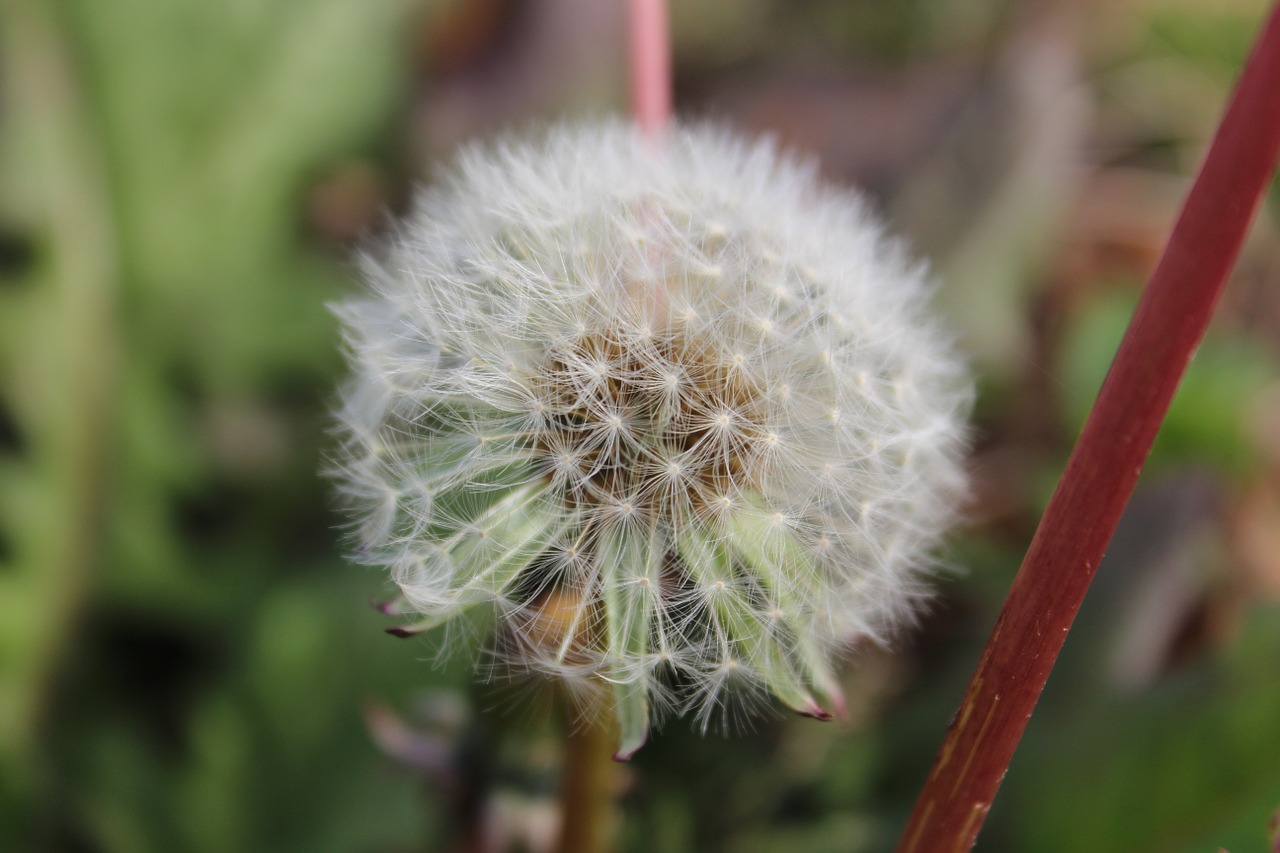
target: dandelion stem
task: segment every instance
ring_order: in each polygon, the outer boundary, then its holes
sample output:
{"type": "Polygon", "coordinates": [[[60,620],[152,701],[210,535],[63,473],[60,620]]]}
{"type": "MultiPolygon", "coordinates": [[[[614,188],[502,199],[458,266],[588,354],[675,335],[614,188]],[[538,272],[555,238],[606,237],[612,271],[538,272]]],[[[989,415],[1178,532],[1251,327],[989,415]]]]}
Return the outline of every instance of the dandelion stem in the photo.
{"type": "Polygon", "coordinates": [[[616,736],[606,715],[591,714],[568,726],[561,793],[561,813],[562,825],[558,853],[604,853],[612,849],[614,822],[613,806],[617,765],[612,758],[616,736]]]}
{"type": "Polygon", "coordinates": [[[1156,270],[1147,287],[1093,409],[1037,531],[897,849],[901,853],[912,851],[965,851],[971,849],[1018,742],[1133,487],[1184,370],[1204,332],[1280,151],[1280,5],[1273,7],[1156,270]]]}
{"type": "Polygon", "coordinates": [[[666,0],[629,0],[629,35],[631,78],[632,112],[637,125],[651,137],[657,137],[669,125],[672,109],[671,57],[666,0]]]}

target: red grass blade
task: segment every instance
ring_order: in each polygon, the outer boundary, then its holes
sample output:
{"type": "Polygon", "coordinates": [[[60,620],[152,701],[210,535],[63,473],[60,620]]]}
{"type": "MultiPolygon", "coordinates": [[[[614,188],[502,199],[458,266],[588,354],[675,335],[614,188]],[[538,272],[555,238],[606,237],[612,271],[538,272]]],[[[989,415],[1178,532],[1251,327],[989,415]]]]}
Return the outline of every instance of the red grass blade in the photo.
{"type": "Polygon", "coordinates": [[[1280,6],[1275,6],[1266,21],[1208,154],[1039,527],[898,846],[899,853],[965,851],[972,847],[1001,780],[1122,512],[1183,373],[1201,339],[1280,152],[1280,6]]]}

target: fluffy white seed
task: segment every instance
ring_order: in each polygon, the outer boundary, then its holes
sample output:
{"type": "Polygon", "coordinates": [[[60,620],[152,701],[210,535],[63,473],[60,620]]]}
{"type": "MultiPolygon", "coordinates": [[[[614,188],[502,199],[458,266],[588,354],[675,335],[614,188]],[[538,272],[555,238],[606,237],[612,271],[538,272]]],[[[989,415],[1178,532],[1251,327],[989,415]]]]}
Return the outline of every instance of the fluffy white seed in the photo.
{"type": "Polygon", "coordinates": [[[926,311],[927,279],[854,196],[818,185],[812,167],[710,127],[680,128],[655,147],[626,125],[558,127],[536,138],[467,149],[441,185],[426,192],[386,245],[363,259],[370,295],[340,305],[352,370],[338,414],[343,440],[335,472],[354,510],[359,559],[389,566],[403,598],[394,608],[423,617],[405,631],[426,630],[485,602],[504,620],[499,647],[509,662],[602,688],[621,724],[623,756],[638,748],[659,708],[686,710],[705,723],[770,693],[799,712],[821,717],[842,702],[832,668],[840,647],[858,636],[883,638],[911,614],[964,485],[959,460],[971,388],[966,373],[926,311]]]}

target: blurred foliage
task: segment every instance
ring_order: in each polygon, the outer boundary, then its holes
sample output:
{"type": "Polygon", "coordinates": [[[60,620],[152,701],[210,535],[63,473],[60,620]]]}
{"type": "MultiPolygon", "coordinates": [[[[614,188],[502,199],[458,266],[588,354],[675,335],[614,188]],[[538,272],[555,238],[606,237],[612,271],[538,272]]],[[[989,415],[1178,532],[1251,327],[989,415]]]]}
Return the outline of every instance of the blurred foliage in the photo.
{"type": "Polygon", "coordinates": [[[1,585],[0,726],[5,831],[38,847],[117,850],[350,849],[420,838],[426,818],[411,788],[397,782],[366,744],[358,705],[370,693],[422,682],[423,670],[408,659],[378,654],[378,621],[356,608],[371,590],[338,565],[327,509],[315,485],[327,398],[337,362],[334,337],[323,303],[347,286],[343,265],[305,242],[299,202],[306,186],[340,157],[377,152],[406,79],[404,29],[413,10],[404,2],[21,2],[5,6],[4,218],[9,241],[24,249],[5,272],[2,388],[9,439],[0,469],[6,555],[1,585]]]}
{"type": "Polygon", "coordinates": [[[1280,610],[1274,607],[1253,615],[1232,649],[1219,660],[1204,660],[1140,694],[1124,696],[1097,694],[1087,703],[1075,698],[1076,712],[1060,722],[1052,747],[1041,738],[1031,740],[1009,780],[1008,811],[1013,827],[1011,848],[1075,852],[1086,838],[1089,846],[1138,851],[1211,849],[1262,850],[1267,815],[1280,800],[1280,729],[1273,724],[1280,702],[1280,610]]]}
{"type": "MultiPolygon", "coordinates": [[[[452,143],[531,116],[620,105],[616,14],[593,0],[112,0],[7,0],[0,10],[0,793],[0,850],[140,851],[481,849],[541,849],[554,831],[559,751],[554,701],[503,686],[475,687],[468,660],[430,665],[431,646],[392,642],[368,601],[384,591],[380,577],[345,565],[338,522],[317,475],[326,446],[325,411],[340,369],[334,325],[323,304],[352,288],[348,253],[452,143]]],[[[884,850],[891,849],[1125,323],[1266,4],[1261,1],[1128,0],[1119,4],[701,0],[674,4],[678,94],[687,110],[721,116],[817,154],[833,179],[858,183],[932,258],[946,283],[940,295],[982,369],[971,527],[958,536],[935,611],[893,653],[860,648],[846,677],[852,718],[842,725],[766,718],[750,733],[702,738],[674,721],[624,769],[624,849],[673,851],[884,850]]],[[[1279,798],[1280,572],[1280,206],[1274,189],[1210,336],[1200,350],[978,848],[989,850],[1261,850],[1279,798]]]]}
{"type": "MultiPolygon", "coordinates": [[[[1154,472],[1190,465],[1210,465],[1223,472],[1245,478],[1255,473],[1259,454],[1249,435],[1249,409],[1276,377],[1276,357],[1260,341],[1210,333],[1188,368],[1147,462],[1147,470],[1154,472]]],[[[1137,303],[1135,291],[1104,296],[1089,304],[1069,330],[1062,346],[1062,398],[1072,426],[1082,427],[1137,303]]]]}

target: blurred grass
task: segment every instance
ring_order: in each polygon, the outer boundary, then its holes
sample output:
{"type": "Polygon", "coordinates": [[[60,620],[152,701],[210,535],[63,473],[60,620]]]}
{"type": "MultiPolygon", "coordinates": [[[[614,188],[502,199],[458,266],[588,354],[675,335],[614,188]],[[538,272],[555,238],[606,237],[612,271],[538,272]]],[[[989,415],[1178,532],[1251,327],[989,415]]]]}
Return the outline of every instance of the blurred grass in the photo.
{"type": "MultiPolygon", "coordinates": [[[[468,660],[431,667],[429,646],[392,642],[368,602],[382,579],[344,564],[337,519],[316,476],[326,445],[325,410],[341,365],[325,302],[350,290],[349,246],[431,166],[419,154],[512,120],[500,109],[532,82],[563,88],[538,104],[592,102],[618,72],[608,50],[567,59],[539,27],[608,45],[610,19],[568,1],[416,0],[113,0],[8,0],[0,10],[0,850],[464,850],[478,828],[534,850],[555,820],[555,721],[543,703],[472,686],[468,660]]],[[[982,366],[973,509],[933,614],[894,653],[860,650],[846,678],[853,720],[840,726],[771,718],[743,736],[702,738],[673,722],[636,756],[624,785],[626,850],[888,850],[893,844],[1168,223],[1266,3],[1123,2],[1102,8],[1027,3],[697,2],[676,4],[677,82],[692,107],[770,131],[821,155],[836,178],[860,182],[948,278],[941,295],[982,366]]],[[[1262,218],[1219,318],[1180,392],[1137,498],[1048,690],[979,850],[1262,850],[1267,814],[1280,804],[1276,589],[1280,566],[1280,445],[1267,423],[1280,369],[1280,207],[1262,218]]]]}
{"type": "Polygon", "coordinates": [[[342,849],[421,836],[424,818],[411,788],[397,784],[367,745],[358,712],[365,696],[432,678],[409,659],[376,654],[378,620],[355,618],[371,587],[339,566],[326,507],[314,483],[322,440],[323,408],[336,366],[336,341],[323,303],[346,289],[346,274],[335,258],[306,245],[299,201],[308,184],[338,159],[376,152],[405,90],[406,26],[418,12],[405,2],[43,3],[20,0],[5,6],[6,131],[2,174],[5,224],[30,260],[7,272],[2,299],[4,411],[15,435],[3,458],[5,556],[0,681],[4,828],[40,846],[104,849],[342,849]]]}

